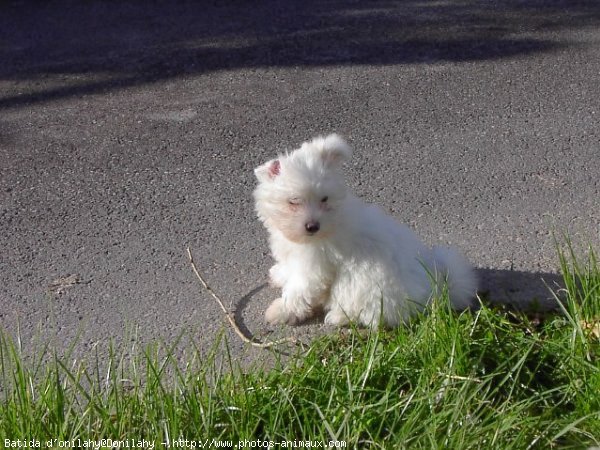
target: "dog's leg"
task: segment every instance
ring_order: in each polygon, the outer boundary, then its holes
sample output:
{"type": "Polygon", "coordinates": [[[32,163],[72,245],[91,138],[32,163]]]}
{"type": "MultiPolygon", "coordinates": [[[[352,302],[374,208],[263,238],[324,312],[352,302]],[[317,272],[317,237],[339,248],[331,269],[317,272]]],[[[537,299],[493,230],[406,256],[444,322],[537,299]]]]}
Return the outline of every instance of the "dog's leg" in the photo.
{"type": "Polygon", "coordinates": [[[271,324],[282,324],[286,323],[291,325],[300,323],[313,316],[315,310],[320,309],[325,301],[329,292],[327,286],[323,285],[322,280],[312,280],[309,278],[296,275],[287,279],[282,291],[282,297],[277,299],[270,305],[265,314],[265,319],[271,324]]]}
{"type": "Polygon", "coordinates": [[[278,288],[282,288],[285,284],[287,280],[286,274],[285,270],[279,262],[270,268],[269,273],[269,284],[273,287],[278,288]]]}

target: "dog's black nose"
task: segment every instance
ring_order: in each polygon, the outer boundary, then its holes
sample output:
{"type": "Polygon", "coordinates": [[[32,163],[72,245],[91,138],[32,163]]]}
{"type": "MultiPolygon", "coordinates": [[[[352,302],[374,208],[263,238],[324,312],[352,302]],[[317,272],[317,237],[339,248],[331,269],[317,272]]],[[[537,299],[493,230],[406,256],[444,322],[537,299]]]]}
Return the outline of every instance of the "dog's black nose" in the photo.
{"type": "Polygon", "coordinates": [[[308,233],[310,234],[314,234],[319,231],[320,227],[320,226],[319,222],[314,221],[310,221],[305,224],[305,228],[308,233]]]}

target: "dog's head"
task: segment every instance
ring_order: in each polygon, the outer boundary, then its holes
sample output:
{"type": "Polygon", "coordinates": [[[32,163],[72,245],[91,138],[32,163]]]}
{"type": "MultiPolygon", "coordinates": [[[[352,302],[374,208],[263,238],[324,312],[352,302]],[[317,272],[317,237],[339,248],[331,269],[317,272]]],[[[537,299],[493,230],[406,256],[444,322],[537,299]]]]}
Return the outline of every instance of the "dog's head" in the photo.
{"type": "Polygon", "coordinates": [[[299,243],[304,243],[327,238],[334,232],[337,214],[346,196],[346,189],[340,170],[342,163],[351,157],[351,150],[348,144],[338,135],[333,134],[326,137],[318,137],[309,142],[305,142],[298,150],[269,161],[255,169],[255,174],[259,182],[254,194],[258,216],[268,229],[277,229],[289,240],[299,243]]]}

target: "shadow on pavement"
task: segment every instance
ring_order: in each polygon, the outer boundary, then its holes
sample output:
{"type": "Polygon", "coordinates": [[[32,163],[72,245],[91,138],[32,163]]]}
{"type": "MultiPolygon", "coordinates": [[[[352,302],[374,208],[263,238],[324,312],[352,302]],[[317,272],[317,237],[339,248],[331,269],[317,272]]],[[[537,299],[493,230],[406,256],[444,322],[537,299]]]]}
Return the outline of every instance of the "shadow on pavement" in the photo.
{"type": "Polygon", "coordinates": [[[261,291],[268,286],[266,282],[253,289],[241,298],[233,308],[234,318],[240,330],[247,338],[252,339],[256,339],[257,337],[250,330],[245,323],[243,315],[244,311],[247,307],[250,301],[252,301],[253,297],[261,291]]]}
{"type": "MultiPolygon", "coordinates": [[[[480,284],[479,292],[484,301],[493,305],[503,305],[511,309],[535,312],[554,311],[558,308],[552,293],[561,288],[562,277],[558,274],[550,273],[527,272],[508,270],[486,269],[476,269],[480,284]]],[[[264,338],[264,333],[259,336],[252,333],[245,323],[244,312],[257,294],[267,287],[265,283],[254,288],[245,295],[233,306],[235,319],[240,329],[249,339],[264,338]]],[[[323,317],[318,317],[292,329],[304,328],[310,325],[318,325],[322,324],[323,317]]],[[[261,320],[264,318],[261,311],[261,320]]]]}
{"type": "Polygon", "coordinates": [[[485,269],[478,269],[477,274],[480,281],[480,292],[486,301],[492,304],[501,304],[518,310],[536,310],[545,311],[559,309],[552,292],[556,293],[562,287],[562,276],[554,273],[526,272],[507,270],[485,269]]]}
{"type": "Polygon", "coordinates": [[[512,0],[460,2],[456,1],[319,1],[315,0],[282,2],[275,0],[261,2],[235,1],[211,2],[146,2],[141,0],[124,2],[94,1],[84,2],[63,0],[55,2],[24,2],[0,1],[0,81],[34,79],[40,83],[34,92],[6,91],[0,98],[0,107],[5,108],[107,91],[189,75],[199,75],[216,71],[265,67],[289,67],[359,65],[388,65],[450,61],[473,61],[502,58],[554,50],[569,44],[543,35],[548,31],[596,25],[600,22],[600,2],[560,0],[512,0]]]}

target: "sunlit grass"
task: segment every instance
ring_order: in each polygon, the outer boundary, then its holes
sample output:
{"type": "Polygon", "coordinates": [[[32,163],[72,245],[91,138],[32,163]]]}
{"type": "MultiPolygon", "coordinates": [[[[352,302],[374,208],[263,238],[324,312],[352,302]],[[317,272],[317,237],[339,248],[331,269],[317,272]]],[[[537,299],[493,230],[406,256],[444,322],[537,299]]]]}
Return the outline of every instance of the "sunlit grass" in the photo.
{"type": "Polygon", "coordinates": [[[430,309],[407,326],[393,331],[344,330],[314,340],[309,348],[267,370],[258,366],[242,369],[233,361],[223,338],[207,354],[192,348],[186,361],[174,355],[175,342],[170,347],[157,345],[127,356],[112,348],[108,361],[73,362],[56,356],[46,347],[36,358],[26,357],[6,334],[0,340],[0,439],[74,440],[145,439],[158,445],[181,438],[198,441],[206,439],[229,440],[235,445],[239,440],[343,441],[348,448],[523,448],[586,448],[600,445],[600,273],[594,252],[582,264],[568,245],[559,253],[565,289],[555,295],[562,303],[562,314],[546,317],[541,323],[529,321],[525,315],[483,307],[477,311],[457,314],[449,310],[443,298],[434,302],[430,309]]]}

